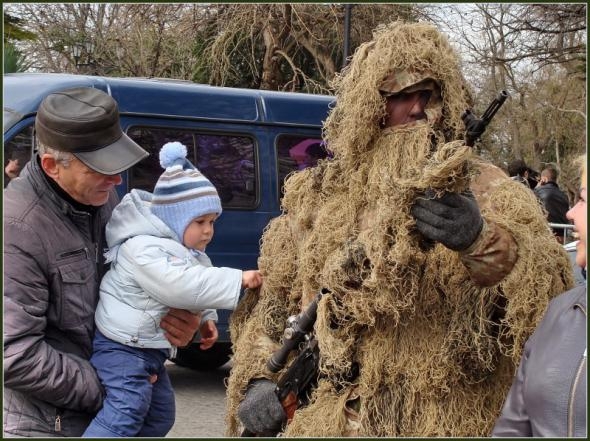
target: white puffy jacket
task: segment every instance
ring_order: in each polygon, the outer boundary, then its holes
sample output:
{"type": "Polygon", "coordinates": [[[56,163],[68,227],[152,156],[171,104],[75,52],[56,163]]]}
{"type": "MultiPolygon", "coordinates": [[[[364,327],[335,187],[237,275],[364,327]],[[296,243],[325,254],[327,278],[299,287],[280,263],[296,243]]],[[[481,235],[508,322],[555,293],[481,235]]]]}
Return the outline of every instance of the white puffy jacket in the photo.
{"type": "Polygon", "coordinates": [[[115,209],[106,228],[106,236],[109,249],[107,259],[112,261],[111,268],[101,281],[100,298],[95,315],[96,327],[108,338],[126,345],[149,348],[170,348],[171,346],[159,325],[161,319],[171,307],[189,310],[194,312],[203,311],[202,322],[209,319],[217,320],[217,314],[213,309],[235,309],[241,289],[242,270],[213,267],[205,253],[193,254],[177,240],[172,230],[149,210],[152,194],[141,190],[131,190],[115,209]]]}

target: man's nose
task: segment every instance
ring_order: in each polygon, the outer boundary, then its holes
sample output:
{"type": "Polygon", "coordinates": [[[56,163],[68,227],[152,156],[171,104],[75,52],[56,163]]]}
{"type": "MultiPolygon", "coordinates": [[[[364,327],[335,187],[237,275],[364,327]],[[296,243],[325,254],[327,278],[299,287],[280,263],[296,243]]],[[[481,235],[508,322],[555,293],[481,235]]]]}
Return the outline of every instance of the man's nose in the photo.
{"type": "Polygon", "coordinates": [[[122,178],[120,174],[115,174],[117,175],[108,175],[108,181],[114,185],[118,185],[121,184],[122,180],[122,178]]]}
{"type": "Polygon", "coordinates": [[[576,207],[577,204],[570,209],[566,212],[566,218],[571,221],[573,221],[573,212],[576,207]]]}
{"type": "Polygon", "coordinates": [[[424,113],[425,106],[422,100],[418,97],[417,96],[413,103],[410,110],[410,115],[415,116],[425,117],[425,111],[424,113]]]}

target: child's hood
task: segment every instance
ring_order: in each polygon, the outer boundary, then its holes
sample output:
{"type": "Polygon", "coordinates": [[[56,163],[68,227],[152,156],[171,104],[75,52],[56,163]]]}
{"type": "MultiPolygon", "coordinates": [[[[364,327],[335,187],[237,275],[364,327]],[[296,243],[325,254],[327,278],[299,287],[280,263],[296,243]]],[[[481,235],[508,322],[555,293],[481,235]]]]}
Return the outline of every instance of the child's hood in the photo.
{"type": "Polygon", "coordinates": [[[120,203],[116,206],[106,227],[106,237],[107,243],[110,248],[120,245],[128,239],[140,235],[146,235],[158,237],[168,238],[176,240],[174,232],[161,220],[150,211],[150,206],[153,195],[146,191],[134,189],[123,197],[120,203]]]}

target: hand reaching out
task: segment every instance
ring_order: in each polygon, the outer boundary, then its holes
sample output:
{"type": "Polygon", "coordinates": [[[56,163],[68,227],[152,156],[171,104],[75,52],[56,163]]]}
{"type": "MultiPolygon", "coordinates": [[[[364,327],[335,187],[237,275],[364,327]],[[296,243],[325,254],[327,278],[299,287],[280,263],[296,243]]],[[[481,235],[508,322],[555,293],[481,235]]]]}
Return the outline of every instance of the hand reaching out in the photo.
{"type": "Polygon", "coordinates": [[[248,271],[243,271],[242,276],[242,288],[255,288],[259,287],[262,283],[262,276],[259,270],[250,270],[248,271]]]}

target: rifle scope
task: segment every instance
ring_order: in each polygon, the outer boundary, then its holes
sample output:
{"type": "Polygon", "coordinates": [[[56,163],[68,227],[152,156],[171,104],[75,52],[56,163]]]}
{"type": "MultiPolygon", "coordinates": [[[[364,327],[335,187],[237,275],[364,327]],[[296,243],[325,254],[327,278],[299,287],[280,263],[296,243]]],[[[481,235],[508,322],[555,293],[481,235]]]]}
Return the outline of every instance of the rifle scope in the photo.
{"type": "Polygon", "coordinates": [[[278,372],[285,366],[289,353],[299,345],[313,329],[317,316],[317,308],[319,300],[326,294],[330,292],[327,288],[322,288],[305,310],[304,310],[293,319],[288,319],[288,325],[285,329],[283,337],[283,343],[281,347],[273,353],[267,363],[267,368],[273,373],[278,372]]]}

